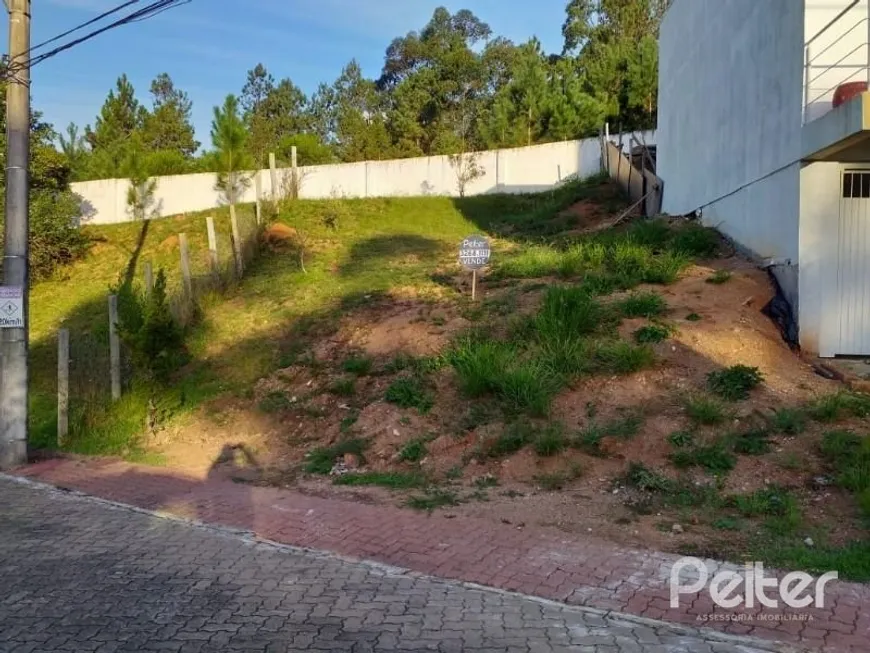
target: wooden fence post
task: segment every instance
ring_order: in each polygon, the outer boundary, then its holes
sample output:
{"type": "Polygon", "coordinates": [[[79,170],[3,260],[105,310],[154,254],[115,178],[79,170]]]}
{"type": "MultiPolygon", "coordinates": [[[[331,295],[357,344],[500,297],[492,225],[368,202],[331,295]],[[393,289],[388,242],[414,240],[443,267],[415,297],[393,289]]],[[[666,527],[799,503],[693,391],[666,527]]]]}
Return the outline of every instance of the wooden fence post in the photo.
{"type": "Polygon", "coordinates": [[[146,298],[150,298],[153,292],[154,284],[154,279],[153,266],[151,261],[146,261],[144,264],[144,270],[145,288],[146,298]]]}
{"type": "Polygon", "coordinates": [[[183,280],[183,288],[187,299],[189,300],[193,297],[192,288],[192,282],[190,265],[188,241],[185,233],[180,233],[178,236],[180,249],[181,269],[183,280]]]}
{"type": "Polygon", "coordinates": [[[244,263],[242,257],[242,246],[237,217],[234,204],[230,204],[230,214],[234,255],[236,272],[238,279],[241,279],[244,273],[244,263]]]}
{"type": "Polygon", "coordinates": [[[299,181],[297,161],[297,148],[295,145],[291,147],[291,157],[292,179],[292,199],[299,199],[301,189],[299,181]]]}
{"type": "Polygon", "coordinates": [[[111,390],[113,402],[119,400],[121,396],[120,344],[117,327],[118,321],[118,307],[116,295],[109,295],[108,301],[109,307],[109,329],[110,351],[110,362],[111,390]]]}
{"type": "Polygon", "coordinates": [[[208,242],[210,260],[212,271],[215,277],[219,278],[220,274],[219,265],[219,260],[215,227],[214,221],[213,217],[206,217],[207,226],[208,242]]]}
{"type": "Polygon", "coordinates": [[[255,196],[256,194],[255,211],[256,220],[258,227],[262,222],[261,203],[262,189],[261,172],[259,169],[255,175],[255,196]]]}
{"type": "Polygon", "coordinates": [[[269,153],[269,161],[271,185],[271,196],[273,204],[277,206],[279,190],[278,185],[276,162],[275,153],[269,153]]]}
{"type": "Polygon", "coordinates": [[[61,328],[58,332],[58,405],[57,428],[57,445],[62,448],[65,444],[68,434],[69,388],[69,330],[61,328]]]}

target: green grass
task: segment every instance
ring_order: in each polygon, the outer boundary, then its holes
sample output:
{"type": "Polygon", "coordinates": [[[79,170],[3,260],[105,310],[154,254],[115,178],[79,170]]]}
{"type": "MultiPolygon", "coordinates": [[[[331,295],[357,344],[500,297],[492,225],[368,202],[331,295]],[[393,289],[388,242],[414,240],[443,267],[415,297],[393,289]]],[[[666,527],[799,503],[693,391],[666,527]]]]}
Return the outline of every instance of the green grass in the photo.
{"type": "Polygon", "coordinates": [[[737,401],[749,398],[750,391],[762,383],[764,377],[757,367],[751,367],[743,365],[737,365],[711,372],[707,375],[707,386],[711,392],[729,401],[737,401]]]}
{"type": "Polygon", "coordinates": [[[418,510],[423,510],[431,512],[442,507],[452,507],[460,505],[460,501],[456,494],[449,490],[438,488],[433,488],[422,495],[416,495],[409,498],[405,504],[409,507],[418,510]]]}
{"type": "Polygon", "coordinates": [[[723,423],[728,417],[727,411],[720,401],[715,399],[701,395],[686,399],[684,407],[687,415],[694,423],[701,425],[717,425],[723,423]]]}
{"type": "Polygon", "coordinates": [[[350,438],[342,441],[330,447],[317,448],[308,453],[305,460],[304,469],[308,473],[324,475],[329,474],[337,460],[346,454],[352,454],[360,458],[360,462],[364,462],[363,452],[369,445],[369,441],[358,438],[350,438]]]}
{"type": "Polygon", "coordinates": [[[678,431],[671,433],[668,437],[668,441],[673,447],[678,448],[691,447],[695,442],[695,438],[693,433],[689,431],[678,431]]]}
{"type": "Polygon", "coordinates": [[[726,270],[722,270],[718,270],[712,275],[706,279],[706,283],[717,285],[721,285],[730,281],[732,277],[732,273],[726,270]]]}
{"type": "Polygon", "coordinates": [[[633,487],[646,492],[659,493],[667,493],[672,492],[675,488],[675,482],[657,471],[650,469],[641,463],[633,462],[629,465],[623,480],[627,486],[633,487]]]}
{"type": "Polygon", "coordinates": [[[549,424],[542,430],[537,435],[534,440],[533,445],[535,452],[540,456],[546,457],[556,455],[568,447],[568,439],[565,434],[563,425],[559,422],[554,422],[549,424]]]}
{"type": "Polygon", "coordinates": [[[415,377],[406,377],[394,380],[386,391],[385,400],[403,408],[416,408],[421,414],[425,414],[429,412],[434,404],[434,398],[431,393],[420,379],[415,377]]]}
{"type": "Polygon", "coordinates": [[[712,473],[725,473],[733,469],[736,464],[736,458],[722,441],[686,448],[679,449],[670,455],[671,462],[678,468],[700,467],[712,473]]]}
{"type": "Polygon", "coordinates": [[[334,485],[353,486],[377,486],[392,489],[417,489],[427,486],[427,480],[425,476],[418,473],[396,472],[356,472],[337,476],[333,481],[334,485]]]}
{"type": "Polygon", "coordinates": [[[579,469],[575,468],[570,473],[566,472],[554,472],[535,475],[533,479],[543,491],[552,492],[562,490],[571,481],[579,477],[580,474],[579,469]]]}
{"type": "Polygon", "coordinates": [[[650,324],[637,329],[633,334],[634,340],[640,344],[653,344],[662,342],[670,337],[672,333],[672,329],[666,325],[658,324],[650,324]]]}
{"type": "Polygon", "coordinates": [[[770,452],[772,448],[767,430],[760,428],[756,428],[734,436],[732,442],[732,446],[735,453],[746,455],[762,455],[770,452]]]}
{"type": "Polygon", "coordinates": [[[862,418],[870,416],[870,395],[846,391],[843,391],[820,397],[811,403],[807,409],[808,415],[814,420],[825,423],[835,422],[848,417],[862,418]]]}
{"type": "Polygon", "coordinates": [[[259,406],[260,410],[267,413],[274,413],[284,411],[293,405],[285,392],[279,391],[273,391],[269,393],[260,401],[259,406]]]}
{"type": "Polygon", "coordinates": [[[373,366],[373,362],[371,358],[363,356],[351,356],[342,363],[342,368],[345,372],[359,376],[367,376],[371,371],[373,366]]]}
{"type": "Polygon", "coordinates": [[[776,411],[775,412],[771,421],[771,425],[774,431],[787,435],[798,435],[804,432],[807,422],[807,415],[803,410],[792,408],[783,408],[776,411]]]}
{"type": "Polygon", "coordinates": [[[782,569],[800,569],[817,575],[836,569],[841,580],[849,580],[857,582],[870,582],[870,541],[856,541],[840,547],[819,545],[808,548],[798,537],[798,541],[782,541],[777,539],[770,541],[762,541],[754,545],[750,553],[753,559],[763,560],[770,566],[782,569]]]}
{"type": "Polygon", "coordinates": [[[536,436],[535,428],[532,424],[526,421],[516,421],[506,426],[503,432],[494,440],[489,445],[486,452],[489,457],[495,458],[507,456],[515,453],[519,451],[534,440],[536,436]]]}
{"type": "Polygon", "coordinates": [[[425,440],[421,439],[415,439],[406,443],[399,452],[398,457],[400,462],[404,462],[419,463],[428,453],[425,440]]]}
{"type": "Polygon", "coordinates": [[[667,304],[662,296],[653,292],[637,292],[630,295],[618,303],[618,308],[623,316],[629,318],[641,318],[639,317],[652,318],[664,314],[667,310],[667,304]]]}
{"type": "Polygon", "coordinates": [[[328,388],[329,393],[337,396],[346,397],[352,396],[355,394],[356,390],[355,382],[353,378],[341,378],[333,382],[328,388]]]}
{"type": "Polygon", "coordinates": [[[600,343],[595,351],[594,357],[599,370],[616,374],[630,374],[651,367],[655,364],[655,352],[647,345],[636,345],[623,341],[610,341],[600,343]]]}
{"type": "Polygon", "coordinates": [[[579,432],[571,441],[572,446],[594,456],[600,457],[604,455],[601,449],[601,443],[605,437],[616,437],[627,441],[637,435],[643,423],[643,416],[639,413],[630,413],[603,424],[598,424],[593,421],[584,429],[579,432]]]}

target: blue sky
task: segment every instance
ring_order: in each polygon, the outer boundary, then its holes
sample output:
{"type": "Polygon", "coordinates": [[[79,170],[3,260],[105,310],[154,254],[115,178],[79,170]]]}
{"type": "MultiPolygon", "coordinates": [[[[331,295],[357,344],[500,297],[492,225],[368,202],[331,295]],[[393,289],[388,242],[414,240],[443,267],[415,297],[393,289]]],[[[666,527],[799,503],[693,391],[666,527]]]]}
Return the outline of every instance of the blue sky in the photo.
{"type": "MultiPolygon", "coordinates": [[[[230,92],[239,93],[248,70],[261,61],[276,78],[288,77],[310,95],[321,81],[333,82],[349,59],[356,57],[368,77],[379,75],[387,45],[395,37],[423,27],[439,4],[453,11],[466,7],[492,26],[494,33],[520,42],[537,35],[548,52],[561,50],[561,28],[566,0],[347,0],[194,0],[150,20],[114,29],[33,68],[33,104],[59,132],[71,121],[82,125],[92,123],[104,99],[119,74],[126,73],[133,83],[140,101],[150,101],[148,86],[157,73],[168,72],[177,85],[191,95],[197,138],[207,143],[212,109],[230,92]]],[[[118,4],[120,0],[34,0],[33,5],[33,44],[45,40],[118,4]]],[[[8,41],[4,27],[1,48],[6,52],[8,41]]]]}

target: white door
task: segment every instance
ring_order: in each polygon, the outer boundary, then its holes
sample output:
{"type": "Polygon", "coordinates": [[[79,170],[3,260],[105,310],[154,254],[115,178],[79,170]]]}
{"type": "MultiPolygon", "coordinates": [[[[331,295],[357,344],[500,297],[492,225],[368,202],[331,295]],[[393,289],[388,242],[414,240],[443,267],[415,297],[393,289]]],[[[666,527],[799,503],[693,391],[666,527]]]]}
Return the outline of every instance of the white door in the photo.
{"type": "Polygon", "coordinates": [[[870,355],[870,170],[847,170],[842,173],[841,199],[839,217],[837,291],[839,314],[839,344],[835,355],[870,355]]]}

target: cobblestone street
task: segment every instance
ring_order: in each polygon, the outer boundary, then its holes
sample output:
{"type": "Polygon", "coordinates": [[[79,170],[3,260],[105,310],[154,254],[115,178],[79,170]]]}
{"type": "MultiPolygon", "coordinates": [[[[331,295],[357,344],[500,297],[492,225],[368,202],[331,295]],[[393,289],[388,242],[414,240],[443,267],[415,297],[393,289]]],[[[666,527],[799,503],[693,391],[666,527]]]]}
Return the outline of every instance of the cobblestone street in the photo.
{"type": "Polygon", "coordinates": [[[38,651],[311,651],[562,651],[607,653],[746,653],[787,649],[771,643],[757,647],[724,640],[719,635],[651,622],[625,620],[596,612],[419,576],[393,569],[255,541],[230,531],[203,527],[111,505],[88,498],[2,479],[0,517],[0,652],[23,653],[38,651]]]}

